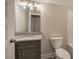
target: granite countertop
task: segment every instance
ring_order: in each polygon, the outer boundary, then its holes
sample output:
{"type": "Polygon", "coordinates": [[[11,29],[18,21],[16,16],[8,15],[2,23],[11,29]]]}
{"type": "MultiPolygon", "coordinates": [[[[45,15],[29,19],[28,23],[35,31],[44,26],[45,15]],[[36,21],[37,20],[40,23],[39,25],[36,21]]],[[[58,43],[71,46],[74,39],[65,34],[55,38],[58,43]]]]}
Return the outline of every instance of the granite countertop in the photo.
{"type": "Polygon", "coordinates": [[[15,41],[17,42],[22,41],[30,41],[37,40],[41,40],[42,38],[42,34],[37,35],[37,34],[33,35],[20,35],[19,37],[19,35],[15,37],[15,41]]]}

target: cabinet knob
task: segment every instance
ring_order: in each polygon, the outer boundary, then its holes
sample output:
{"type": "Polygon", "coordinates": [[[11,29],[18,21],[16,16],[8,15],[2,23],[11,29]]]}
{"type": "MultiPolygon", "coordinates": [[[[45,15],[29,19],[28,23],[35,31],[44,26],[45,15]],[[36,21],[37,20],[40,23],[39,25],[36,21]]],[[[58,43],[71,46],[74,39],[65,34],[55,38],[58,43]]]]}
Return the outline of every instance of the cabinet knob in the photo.
{"type": "Polygon", "coordinates": [[[20,51],[19,53],[18,51],[19,55],[21,55],[20,51]]]}
{"type": "Polygon", "coordinates": [[[23,54],[24,56],[24,51],[23,54]]]}

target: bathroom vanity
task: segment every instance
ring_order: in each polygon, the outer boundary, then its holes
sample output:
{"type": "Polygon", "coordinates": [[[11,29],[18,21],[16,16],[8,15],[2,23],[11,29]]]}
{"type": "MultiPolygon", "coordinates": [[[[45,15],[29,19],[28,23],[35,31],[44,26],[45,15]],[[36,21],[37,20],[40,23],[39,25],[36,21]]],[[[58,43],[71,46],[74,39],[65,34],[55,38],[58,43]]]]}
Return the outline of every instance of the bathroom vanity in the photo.
{"type": "Polygon", "coordinates": [[[40,54],[41,56],[41,41],[39,40],[33,40],[29,41],[24,41],[16,42],[15,45],[15,56],[16,54],[15,59],[40,59],[41,58],[40,54]]]}
{"type": "Polygon", "coordinates": [[[41,43],[42,35],[32,35],[34,36],[22,37],[16,38],[15,43],[15,59],[41,59],[41,43]]]}

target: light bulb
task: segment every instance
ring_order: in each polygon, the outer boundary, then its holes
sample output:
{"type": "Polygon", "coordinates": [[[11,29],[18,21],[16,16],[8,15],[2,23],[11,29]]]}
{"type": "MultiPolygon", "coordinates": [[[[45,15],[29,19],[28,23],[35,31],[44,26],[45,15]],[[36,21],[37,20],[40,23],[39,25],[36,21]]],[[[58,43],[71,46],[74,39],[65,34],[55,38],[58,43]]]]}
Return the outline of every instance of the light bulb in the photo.
{"type": "Polygon", "coordinates": [[[23,6],[24,9],[26,9],[26,6],[23,6]]]}
{"type": "Polygon", "coordinates": [[[35,6],[38,8],[41,6],[38,4],[35,6]]]}
{"type": "Polygon", "coordinates": [[[40,9],[40,5],[38,5],[40,4],[36,5],[38,12],[40,9]]]}
{"type": "Polygon", "coordinates": [[[28,6],[31,7],[33,5],[29,4],[28,6]]]}
{"type": "Polygon", "coordinates": [[[33,6],[31,6],[31,10],[33,10],[33,6]]]}
{"type": "Polygon", "coordinates": [[[33,2],[31,2],[27,5],[31,7],[32,5],[33,7],[33,2]]]}

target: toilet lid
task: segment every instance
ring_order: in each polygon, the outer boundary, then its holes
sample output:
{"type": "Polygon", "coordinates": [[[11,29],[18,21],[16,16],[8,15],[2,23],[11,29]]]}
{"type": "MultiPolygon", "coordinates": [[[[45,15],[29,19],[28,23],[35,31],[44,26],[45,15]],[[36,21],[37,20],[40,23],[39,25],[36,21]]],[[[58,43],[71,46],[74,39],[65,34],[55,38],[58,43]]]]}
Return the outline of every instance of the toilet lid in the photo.
{"type": "Polygon", "coordinates": [[[61,59],[71,59],[70,55],[65,49],[59,48],[61,49],[56,49],[56,55],[61,59]]]}

